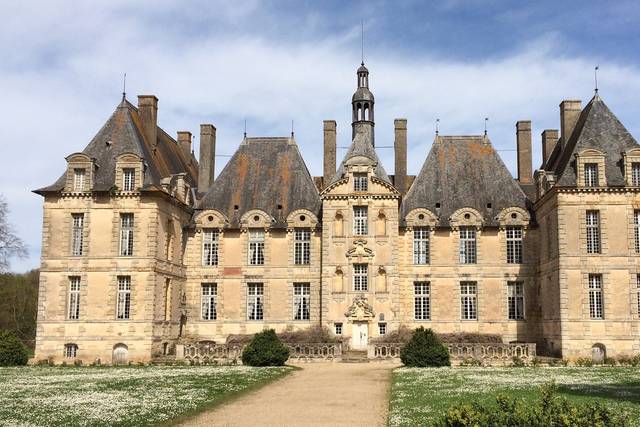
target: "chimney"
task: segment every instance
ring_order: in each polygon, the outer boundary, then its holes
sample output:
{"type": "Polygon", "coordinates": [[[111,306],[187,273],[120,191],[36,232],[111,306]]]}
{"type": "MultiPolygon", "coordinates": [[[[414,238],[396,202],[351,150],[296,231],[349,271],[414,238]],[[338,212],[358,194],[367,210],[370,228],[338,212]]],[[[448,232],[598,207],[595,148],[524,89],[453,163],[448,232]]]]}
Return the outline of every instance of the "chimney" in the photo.
{"type": "Polygon", "coordinates": [[[581,100],[563,100],[560,105],[560,115],[561,131],[560,140],[561,148],[563,151],[574,129],[581,111],[581,100]]]}
{"type": "Polygon", "coordinates": [[[205,193],[213,183],[214,179],[215,163],[216,128],[211,124],[200,124],[200,150],[198,180],[198,193],[205,193]]]}
{"type": "Polygon", "coordinates": [[[191,132],[187,131],[177,131],[177,140],[180,147],[188,160],[191,158],[191,152],[192,136],[191,132]]]}
{"type": "Polygon", "coordinates": [[[533,182],[532,177],[532,154],[531,121],[519,121],[516,123],[517,137],[517,152],[518,174],[518,181],[523,184],[530,184],[533,182]]]}
{"type": "Polygon", "coordinates": [[[138,110],[141,120],[145,139],[153,147],[155,147],[157,143],[157,121],[158,99],[155,95],[138,95],[138,110]]]}
{"type": "Polygon", "coordinates": [[[558,129],[547,129],[542,132],[542,153],[543,169],[547,169],[547,163],[555,146],[558,141],[558,129]]]}
{"type": "Polygon", "coordinates": [[[395,137],[394,142],[394,155],[395,159],[394,184],[402,195],[406,194],[407,166],[407,119],[394,119],[394,133],[395,137]]]}
{"type": "Polygon", "coordinates": [[[332,120],[325,120],[323,123],[324,152],[323,169],[323,187],[327,187],[336,172],[336,121],[332,120]]]}

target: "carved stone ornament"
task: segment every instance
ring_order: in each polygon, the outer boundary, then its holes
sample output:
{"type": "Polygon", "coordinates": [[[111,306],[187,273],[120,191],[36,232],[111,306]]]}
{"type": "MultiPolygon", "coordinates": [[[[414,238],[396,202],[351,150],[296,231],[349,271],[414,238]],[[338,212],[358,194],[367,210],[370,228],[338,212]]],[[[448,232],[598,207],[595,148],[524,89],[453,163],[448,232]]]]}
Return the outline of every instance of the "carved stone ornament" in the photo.
{"type": "Polygon", "coordinates": [[[363,262],[365,258],[372,258],[374,255],[373,251],[365,246],[367,241],[363,240],[357,240],[353,242],[354,245],[355,246],[348,250],[346,254],[347,258],[351,258],[353,262],[359,262],[359,263],[363,262]]]}
{"type": "Polygon", "coordinates": [[[349,320],[354,321],[361,321],[373,319],[375,316],[373,309],[369,304],[366,297],[363,295],[357,295],[354,299],[351,305],[345,315],[349,320]]]}

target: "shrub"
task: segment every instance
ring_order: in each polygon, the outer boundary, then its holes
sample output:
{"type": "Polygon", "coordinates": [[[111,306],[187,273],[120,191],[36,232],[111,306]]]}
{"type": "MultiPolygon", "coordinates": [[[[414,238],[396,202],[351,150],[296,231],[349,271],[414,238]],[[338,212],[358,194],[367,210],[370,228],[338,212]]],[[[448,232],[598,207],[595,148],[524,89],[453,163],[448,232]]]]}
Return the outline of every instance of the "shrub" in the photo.
{"type": "Polygon", "coordinates": [[[430,329],[425,329],[422,327],[416,329],[410,341],[401,349],[401,361],[405,366],[414,367],[426,367],[430,366],[435,367],[450,366],[450,360],[448,350],[443,344],[435,333],[430,329]]]}
{"type": "Polygon", "coordinates": [[[459,366],[464,367],[468,367],[466,366],[473,367],[480,367],[484,366],[482,360],[472,357],[467,357],[463,359],[462,360],[459,366]]]}
{"type": "Polygon", "coordinates": [[[289,356],[289,350],[279,339],[272,328],[256,334],[251,342],[244,349],[242,355],[242,361],[244,365],[255,366],[282,366],[287,360],[289,356]]]}
{"type": "Polygon", "coordinates": [[[592,359],[591,358],[581,357],[582,358],[577,358],[575,361],[575,365],[582,367],[592,367],[593,365],[594,364],[592,359]]]}
{"type": "Polygon", "coordinates": [[[512,367],[525,367],[526,365],[525,361],[519,357],[517,356],[513,356],[512,359],[512,367]]]}
{"type": "Polygon", "coordinates": [[[28,353],[27,349],[24,345],[14,333],[9,331],[0,331],[0,366],[19,366],[26,365],[28,360],[28,353]]]}
{"type": "Polygon", "coordinates": [[[555,396],[556,388],[554,384],[548,384],[541,387],[540,396],[535,402],[527,402],[517,399],[511,399],[502,395],[496,396],[497,406],[484,406],[477,403],[460,405],[449,408],[444,418],[435,424],[440,427],[485,426],[528,426],[533,427],[564,426],[581,427],[602,426],[619,427],[631,425],[627,415],[620,415],[598,402],[575,404],[571,403],[565,398],[555,396]]]}

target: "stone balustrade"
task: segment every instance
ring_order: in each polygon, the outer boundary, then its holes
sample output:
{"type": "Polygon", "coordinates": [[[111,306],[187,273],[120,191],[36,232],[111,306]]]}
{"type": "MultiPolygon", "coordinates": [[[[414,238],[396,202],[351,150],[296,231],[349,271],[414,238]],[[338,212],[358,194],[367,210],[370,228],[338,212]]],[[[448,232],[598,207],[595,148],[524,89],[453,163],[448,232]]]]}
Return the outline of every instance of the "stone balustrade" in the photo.
{"type": "MultiPolygon", "coordinates": [[[[248,344],[219,344],[208,341],[196,342],[196,343],[176,345],[176,360],[184,360],[195,363],[214,363],[225,364],[240,363],[244,347],[248,344]]],[[[328,360],[339,359],[342,355],[342,343],[283,343],[290,349],[290,359],[299,360],[309,360],[313,359],[324,360],[328,360]]]]}
{"type": "Polygon", "coordinates": [[[400,352],[404,344],[400,343],[373,343],[368,345],[368,355],[369,359],[400,359],[400,352]]]}
{"type": "Polygon", "coordinates": [[[290,359],[305,360],[315,359],[330,360],[342,358],[342,343],[285,343],[290,351],[290,359]]]}
{"type": "MultiPolygon", "coordinates": [[[[513,357],[517,357],[526,362],[532,360],[536,355],[536,343],[512,343],[508,344],[498,343],[446,343],[451,359],[457,361],[461,361],[467,359],[475,359],[488,364],[506,362],[511,362],[513,357]]],[[[400,352],[404,344],[400,343],[373,343],[368,345],[368,357],[371,359],[395,359],[400,357],[400,352]]]]}

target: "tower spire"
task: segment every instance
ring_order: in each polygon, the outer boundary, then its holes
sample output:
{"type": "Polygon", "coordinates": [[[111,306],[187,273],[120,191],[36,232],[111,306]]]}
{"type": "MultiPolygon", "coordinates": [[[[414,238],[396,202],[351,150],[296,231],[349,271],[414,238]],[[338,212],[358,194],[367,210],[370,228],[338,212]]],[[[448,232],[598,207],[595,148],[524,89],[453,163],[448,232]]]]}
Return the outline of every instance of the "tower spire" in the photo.
{"type": "Polygon", "coordinates": [[[374,134],[373,130],[374,124],[374,97],[369,88],[369,71],[363,63],[357,70],[357,88],[352,98],[352,138],[355,138],[357,133],[367,133],[372,144],[374,144],[374,134]]]}

